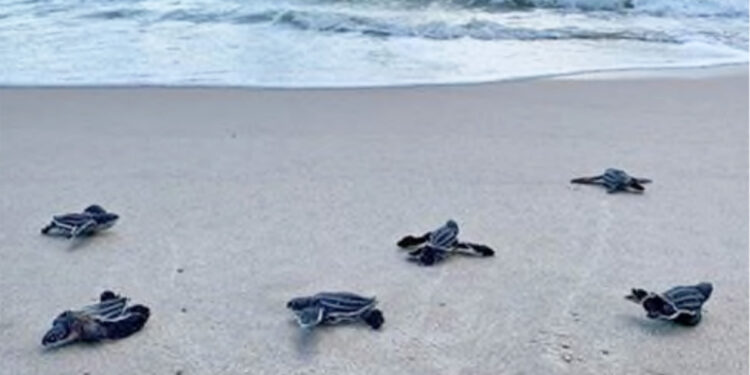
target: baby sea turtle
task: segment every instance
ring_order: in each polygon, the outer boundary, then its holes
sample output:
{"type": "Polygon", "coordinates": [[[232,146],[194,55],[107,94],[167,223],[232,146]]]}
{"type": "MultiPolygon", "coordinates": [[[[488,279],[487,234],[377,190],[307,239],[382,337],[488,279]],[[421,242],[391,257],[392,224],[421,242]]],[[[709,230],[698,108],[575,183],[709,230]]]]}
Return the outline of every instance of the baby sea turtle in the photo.
{"type": "Polygon", "coordinates": [[[626,191],[630,188],[642,193],[646,188],[642,185],[653,182],[646,178],[638,178],[628,175],[625,171],[613,168],[609,168],[601,175],[590,177],[582,177],[571,180],[571,183],[601,185],[605,187],[608,193],[613,193],[619,191],[626,191]]]}
{"type": "Polygon", "coordinates": [[[85,209],[83,213],[72,213],[54,216],[51,222],[41,230],[42,234],[62,236],[69,238],[74,238],[93,234],[99,231],[107,229],[113,226],[120,216],[106,211],[101,207],[97,205],[91,205],[85,209]]]}
{"type": "Polygon", "coordinates": [[[322,292],[309,297],[300,297],[292,299],[287,303],[287,307],[293,311],[300,326],[304,328],[312,328],[320,324],[335,324],[341,322],[362,320],[374,329],[379,329],[385,321],[382,312],[374,307],[378,303],[375,297],[369,298],[346,292],[322,292]]]}
{"type": "Polygon", "coordinates": [[[458,224],[453,220],[448,220],[444,225],[430,232],[426,233],[421,236],[407,236],[398,241],[397,244],[400,248],[409,249],[409,254],[411,258],[424,265],[430,266],[446,258],[450,255],[457,253],[463,253],[471,255],[478,255],[486,257],[494,255],[494,250],[485,245],[464,242],[460,242],[457,237],[459,232],[458,224]]]}
{"type": "Polygon", "coordinates": [[[57,347],[78,341],[89,342],[95,342],[106,339],[119,339],[124,338],[138,331],[144,326],[150,315],[150,310],[144,305],[135,305],[126,307],[128,299],[109,291],[105,291],[101,294],[99,303],[92,305],[86,306],[78,310],[69,310],[62,313],[55,318],[52,324],[52,328],[43,336],[42,343],[43,347],[57,347]]]}
{"type": "Polygon", "coordinates": [[[642,289],[632,289],[631,294],[625,297],[627,299],[631,301],[642,305],[647,313],[647,317],[653,319],[661,319],[673,321],[680,324],[691,326],[697,325],[700,321],[702,316],[701,311],[703,304],[708,300],[712,293],[713,287],[711,283],[703,282],[696,285],[688,286],[677,286],[661,294],[646,291],[642,289]]]}

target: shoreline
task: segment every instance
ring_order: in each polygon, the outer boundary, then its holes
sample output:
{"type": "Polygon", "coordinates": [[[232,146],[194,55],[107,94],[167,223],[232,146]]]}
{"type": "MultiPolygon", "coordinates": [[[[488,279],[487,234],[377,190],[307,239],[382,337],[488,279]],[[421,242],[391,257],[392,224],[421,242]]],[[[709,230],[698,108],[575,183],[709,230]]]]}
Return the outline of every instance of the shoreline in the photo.
{"type": "Polygon", "coordinates": [[[468,81],[425,83],[411,83],[356,86],[343,85],[339,86],[259,86],[245,85],[183,84],[49,84],[38,85],[28,84],[0,84],[0,89],[61,89],[70,88],[93,89],[144,88],[169,89],[219,89],[265,91],[328,91],[361,90],[396,89],[428,88],[432,87],[477,86],[520,82],[554,80],[611,80],[648,78],[655,79],[708,78],[716,76],[739,75],[749,70],[750,62],[746,61],[694,66],[617,68],[600,70],[589,70],[518,77],[503,79],[495,79],[468,81]]]}
{"type": "Polygon", "coordinates": [[[748,63],[728,63],[728,64],[694,67],[651,69],[647,68],[642,69],[638,68],[617,70],[593,71],[560,76],[552,79],[580,79],[585,80],[590,79],[605,80],[632,79],[701,79],[717,77],[741,75],[748,71],[748,63]]]}

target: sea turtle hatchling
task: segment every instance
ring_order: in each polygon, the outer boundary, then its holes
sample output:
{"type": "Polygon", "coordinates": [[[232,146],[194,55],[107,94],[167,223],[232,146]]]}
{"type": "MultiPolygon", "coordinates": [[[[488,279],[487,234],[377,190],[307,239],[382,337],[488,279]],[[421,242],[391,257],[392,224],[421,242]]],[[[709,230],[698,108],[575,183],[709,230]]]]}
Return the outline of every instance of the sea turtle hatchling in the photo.
{"type": "Polygon", "coordinates": [[[42,234],[59,236],[63,236],[69,238],[75,238],[96,233],[109,228],[113,226],[120,217],[116,214],[108,212],[98,205],[91,205],[85,209],[82,213],[72,213],[54,216],[51,222],[41,230],[42,234]]]}
{"type": "Polygon", "coordinates": [[[494,250],[485,245],[478,244],[459,241],[457,237],[459,232],[458,224],[453,220],[448,220],[444,225],[430,232],[426,233],[421,236],[406,236],[396,243],[401,248],[409,250],[410,257],[415,260],[424,265],[430,266],[444,259],[453,254],[460,253],[472,255],[478,255],[486,257],[494,255],[494,250]]]}
{"type": "Polygon", "coordinates": [[[100,302],[93,305],[86,306],[78,310],[71,310],[65,311],[57,316],[52,323],[52,328],[47,331],[42,340],[42,346],[47,347],[58,347],[78,341],[87,342],[95,342],[107,339],[119,339],[127,337],[140,330],[146,323],[150,315],[150,311],[148,307],[141,305],[126,306],[128,301],[126,297],[120,296],[110,291],[104,291],[100,296],[100,302]]]}
{"type": "Polygon", "coordinates": [[[608,193],[614,193],[618,191],[627,191],[631,188],[638,192],[643,192],[645,188],[643,184],[651,183],[653,181],[646,178],[638,178],[630,176],[625,171],[618,169],[610,168],[605,170],[604,174],[591,177],[584,177],[572,179],[570,183],[581,184],[601,185],[606,188],[608,193]]]}
{"type": "Polygon", "coordinates": [[[628,300],[641,305],[647,311],[647,318],[669,320],[684,325],[693,326],[698,324],[701,320],[702,314],[701,310],[703,305],[711,296],[713,289],[712,283],[703,282],[695,285],[674,287],[661,294],[659,294],[636,288],[632,289],[630,294],[625,297],[628,300]]]}
{"type": "Polygon", "coordinates": [[[323,324],[334,324],[347,321],[363,321],[374,329],[379,329],[385,321],[382,312],[374,307],[378,303],[375,297],[368,298],[347,292],[323,292],[311,296],[294,298],[287,303],[287,308],[291,309],[295,315],[297,321],[300,326],[307,329],[323,324]]]}

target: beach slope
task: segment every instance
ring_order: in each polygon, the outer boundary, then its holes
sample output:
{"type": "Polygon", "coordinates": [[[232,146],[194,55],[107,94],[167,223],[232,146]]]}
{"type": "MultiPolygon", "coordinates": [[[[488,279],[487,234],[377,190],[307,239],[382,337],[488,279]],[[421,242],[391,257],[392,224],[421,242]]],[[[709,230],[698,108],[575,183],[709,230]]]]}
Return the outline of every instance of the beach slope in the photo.
{"type": "Polygon", "coordinates": [[[572,374],[622,374],[739,375],[748,373],[748,93],[746,72],[696,79],[650,77],[641,79],[555,80],[440,87],[322,90],[115,88],[0,89],[0,335],[1,374],[572,374]],[[93,302],[103,289],[112,289],[152,308],[152,318],[141,332],[121,341],[43,351],[39,340],[58,312],[93,302]],[[356,324],[303,333],[285,307],[287,299],[324,290],[347,290],[377,296],[387,321],[379,332],[356,324]],[[656,291],[701,281],[713,281],[715,288],[699,327],[685,328],[646,319],[642,308],[623,299],[633,286],[656,291]],[[429,269],[406,262],[394,243],[402,236],[432,229],[451,217],[461,225],[461,238],[491,245],[497,251],[495,258],[456,257],[429,269]],[[45,237],[38,232],[54,214],[79,210],[94,202],[122,215],[118,225],[81,243],[45,237]],[[644,195],[605,193],[602,188],[569,185],[570,178],[600,173],[609,166],[654,179],[644,195]]]}

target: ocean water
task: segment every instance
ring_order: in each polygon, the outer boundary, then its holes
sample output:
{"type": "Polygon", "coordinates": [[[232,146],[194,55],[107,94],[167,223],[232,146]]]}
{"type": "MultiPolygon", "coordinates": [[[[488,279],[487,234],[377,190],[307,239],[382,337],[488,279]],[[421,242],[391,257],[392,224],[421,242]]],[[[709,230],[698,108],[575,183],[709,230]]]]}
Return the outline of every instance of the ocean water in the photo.
{"type": "Polygon", "coordinates": [[[748,62],[748,0],[23,0],[0,0],[0,85],[219,85],[281,87],[327,87],[395,85],[470,82],[619,69],[706,66],[748,62]]]}

